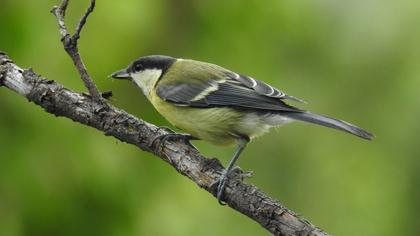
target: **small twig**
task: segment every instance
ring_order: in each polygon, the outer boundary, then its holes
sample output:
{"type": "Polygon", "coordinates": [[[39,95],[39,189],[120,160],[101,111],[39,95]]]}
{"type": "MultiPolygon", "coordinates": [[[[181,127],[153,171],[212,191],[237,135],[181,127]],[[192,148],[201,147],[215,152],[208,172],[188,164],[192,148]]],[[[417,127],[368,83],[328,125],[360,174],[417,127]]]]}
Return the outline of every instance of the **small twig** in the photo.
{"type": "Polygon", "coordinates": [[[80,33],[86,23],[87,17],[93,12],[95,5],[95,0],[91,0],[90,4],[89,6],[80,20],[78,26],[77,24],[76,30],[73,36],[73,39],[77,41],[80,37],[80,33]]]}
{"type": "Polygon", "coordinates": [[[101,94],[92,79],[89,75],[87,70],[80,55],[78,48],[78,40],[80,36],[81,31],[86,23],[87,18],[93,10],[95,6],[95,0],[91,0],[90,4],[88,8],[80,20],[73,35],[69,34],[64,20],[66,11],[68,4],[68,0],[63,0],[60,6],[54,6],[51,11],[55,15],[57,19],[58,24],[61,37],[61,40],[66,51],[68,53],[77,69],[83,81],[85,86],[88,90],[93,99],[98,102],[102,102],[103,100],[101,94]]]}
{"type": "Polygon", "coordinates": [[[102,94],[101,94],[104,99],[110,99],[113,95],[112,91],[104,91],[106,92],[102,92],[102,94]]]}
{"type": "Polygon", "coordinates": [[[51,11],[57,18],[58,23],[61,37],[62,37],[62,40],[68,37],[66,36],[68,35],[66,26],[64,22],[65,12],[67,8],[68,2],[67,0],[64,0],[59,7],[55,5],[51,11]]]}
{"type": "Polygon", "coordinates": [[[60,9],[62,9],[63,13],[62,12],[63,18],[65,16],[65,12],[67,8],[68,4],[68,0],[63,0],[61,4],[60,5],[60,9]]]}

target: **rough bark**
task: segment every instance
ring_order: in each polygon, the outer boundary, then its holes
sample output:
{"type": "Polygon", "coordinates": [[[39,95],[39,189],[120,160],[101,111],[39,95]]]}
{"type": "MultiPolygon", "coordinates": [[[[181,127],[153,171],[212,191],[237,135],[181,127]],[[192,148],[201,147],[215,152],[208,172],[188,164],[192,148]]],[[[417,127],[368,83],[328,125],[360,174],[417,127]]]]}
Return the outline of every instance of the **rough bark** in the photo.
{"type": "MultiPolygon", "coordinates": [[[[180,174],[184,175],[215,196],[215,183],[220,177],[224,168],[217,159],[209,159],[204,157],[194,148],[182,142],[176,142],[168,141],[164,143],[152,142],[155,138],[166,133],[166,129],[157,127],[131,115],[106,103],[96,101],[88,95],[74,92],[52,80],[48,80],[34,73],[31,69],[27,70],[21,69],[8,58],[4,53],[0,53],[0,85],[14,91],[18,94],[25,97],[30,101],[42,107],[47,112],[58,116],[62,116],[85,125],[90,126],[104,132],[105,135],[112,136],[124,142],[135,145],[144,151],[151,152],[174,167],[180,174]]],[[[251,218],[275,235],[327,235],[327,234],[277,201],[271,198],[254,186],[244,182],[239,178],[234,178],[226,185],[225,197],[224,201],[232,208],[251,218]]]]}

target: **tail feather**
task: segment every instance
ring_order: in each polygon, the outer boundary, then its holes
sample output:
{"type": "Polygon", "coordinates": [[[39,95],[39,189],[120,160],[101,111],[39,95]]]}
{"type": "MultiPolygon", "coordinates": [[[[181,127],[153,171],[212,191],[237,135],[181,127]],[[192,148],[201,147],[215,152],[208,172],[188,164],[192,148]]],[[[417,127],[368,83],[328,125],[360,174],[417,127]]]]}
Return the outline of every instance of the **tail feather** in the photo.
{"type": "Polygon", "coordinates": [[[339,120],[329,117],[309,112],[286,112],[282,115],[291,119],[298,120],[315,124],[321,125],[327,127],[332,128],[346,132],[354,135],[364,139],[371,140],[374,138],[374,135],[354,125],[344,121],[339,120]]]}

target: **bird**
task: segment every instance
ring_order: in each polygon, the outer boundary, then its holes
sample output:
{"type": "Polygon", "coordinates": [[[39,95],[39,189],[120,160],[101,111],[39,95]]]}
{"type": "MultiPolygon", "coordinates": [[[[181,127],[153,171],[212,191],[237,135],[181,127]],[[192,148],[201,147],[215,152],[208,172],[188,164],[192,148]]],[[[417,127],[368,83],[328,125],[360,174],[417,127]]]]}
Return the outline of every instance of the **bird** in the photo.
{"type": "Polygon", "coordinates": [[[273,128],[295,121],[301,121],[323,126],[346,132],[366,140],[370,140],[374,138],[373,134],[345,121],[308,111],[291,105],[285,102],[305,102],[304,100],[287,94],[280,90],[268,84],[249,76],[231,71],[215,64],[189,59],[184,59],[161,55],[150,55],[141,57],[133,61],[126,67],[113,73],[111,78],[133,81],[160,114],[174,126],[186,132],[186,134],[169,133],[160,138],[175,140],[202,140],[218,145],[229,145],[236,144],[236,149],[225,170],[217,182],[217,190],[216,197],[220,204],[224,205],[224,190],[230,174],[240,155],[250,141],[273,128]]]}

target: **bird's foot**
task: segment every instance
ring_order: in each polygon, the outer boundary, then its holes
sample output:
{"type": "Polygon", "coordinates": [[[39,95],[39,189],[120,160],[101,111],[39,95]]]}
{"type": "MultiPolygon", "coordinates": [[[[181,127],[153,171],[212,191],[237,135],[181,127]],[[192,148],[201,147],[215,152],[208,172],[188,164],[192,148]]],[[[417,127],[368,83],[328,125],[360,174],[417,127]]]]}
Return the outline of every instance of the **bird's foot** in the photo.
{"type": "Polygon", "coordinates": [[[172,130],[166,127],[160,127],[163,129],[167,131],[169,133],[161,135],[160,135],[154,138],[151,142],[149,146],[153,147],[157,141],[161,149],[163,148],[163,144],[168,141],[176,141],[180,140],[184,142],[186,144],[195,149],[197,148],[192,144],[191,145],[190,140],[196,140],[198,139],[189,134],[186,134],[176,133],[172,130]]]}
{"type": "Polygon", "coordinates": [[[229,176],[229,177],[235,179],[243,181],[246,178],[251,178],[253,175],[253,171],[244,171],[238,166],[236,166],[230,171],[229,176]]]}
{"type": "Polygon", "coordinates": [[[232,168],[229,172],[225,171],[224,172],[219,180],[213,184],[214,186],[217,182],[217,192],[216,196],[218,201],[220,205],[226,205],[226,204],[223,200],[224,191],[226,186],[227,182],[231,180],[231,179],[243,181],[244,178],[248,178],[252,177],[253,173],[252,171],[248,171],[244,172],[241,168],[236,166],[237,167],[232,168]]]}

